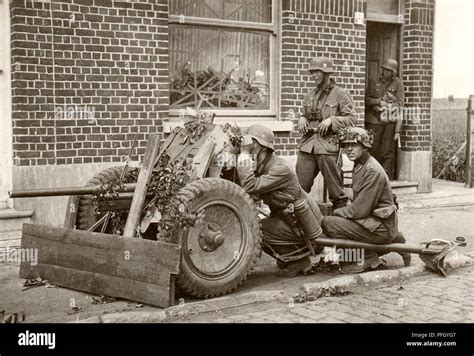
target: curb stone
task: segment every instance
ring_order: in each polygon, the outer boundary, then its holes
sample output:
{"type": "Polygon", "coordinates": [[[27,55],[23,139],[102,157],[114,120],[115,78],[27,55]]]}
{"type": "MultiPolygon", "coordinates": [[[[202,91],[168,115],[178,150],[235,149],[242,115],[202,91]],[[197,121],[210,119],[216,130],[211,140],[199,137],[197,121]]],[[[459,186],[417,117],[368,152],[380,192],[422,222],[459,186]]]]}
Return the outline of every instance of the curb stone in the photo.
{"type": "Polygon", "coordinates": [[[280,290],[274,291],[259,291],[246,293],[238,296],[238,302],[236,302],[236,296],[228,296],[185,304],[172,306],[160,311],[152,312],[139,311],[115,313],[108,314],[101,316],[95,316],[70,323],[159,323],[164,322],[168,319],[179,318],[185,315],[190,315],[206,313],[210,312],[217,313],[221,310],[259,303],[265,303],[275,301],[288,301],[287,292],[280,290]]]}
{"type": "Polygon", "coordinates": [[[99,316],[96,316],[85,319],[82,319],[74,321],[67,322],[70,323],[81,323],[79,324],[88,323],[102,323],[101,317],[99,316]]]}
{"type": "Polygon", "coordinates": [[[416,265],[414,266],[406,267],[395,270],[376,271],[366,272],[361,274],[339,277],[328,281],[312,283],[306,283],[298,290],[303,294],[313,294],[318,293],[321,289],[336,288],[349,289],[358,286],[372,286],[388,282],[392,282],[417,275],[423,274],[426,270],[424,265],[416,265]]]}
{"type": "Polygon", "coordinates": [[[369,272],[356,276],[355,277],[361,282],[358,284],[362,284],[366,286],[373,285],[405,279],[409,277],[420,275],[427,271],[424,265],[416,265],[414,266],[406,267],[395,270],[383,271],[373,271],[369,272]]]}
{"type": "Polygon", "coordinates": [[[159,323],[165,320],[167,316],[164,310],[154,312],[134,311],[130,312],[116,313],[107,314],[100,317],[103,323],[159,323]]]}
{"type": "Polygon", "coordinates": [[[306,283],[302,285],[299,289],[299,293],[307,294],[311,294],[320,290],[324,288],[333,288],[337,287],[345,289],[357,286],[357,279],[353,276],[344,276],[342,277],[338,277],[327,281],[311,283],[306,283]]]}
{"type": "MultiPolygon", "coordinates": [[[[169,321],[184,318],[193,315],[207,313],[219,313],[223,310],[260,303],[278,302],[282,302],[286,303],[293,295],[288,294],[288,292],[283,290],[277,290],[273,291],[255,291],[236,296],[232,295],[212,299],[193,302],[187,304],[177,305],[155,312],[151,312],[137,311],[107,314],[102,316],[95,316],[90,318],[72,322],[73,323],[165,323],[169,321]]],[[[298,291],[298,295],[307,295],[316,294],[325,289],[334,288],[347,289],[354,288],[358,286],[364,287],[381,285],[385,283],[401,282],[408,278],[428,274],[430,270],[421,264],[416,265],[393,270],[372,271],[356,275],[350,275],[334,278],[326,281],[313,283],[306,283],[301,286],[298,291]]]]}
{"type": "Polygon", "coordinates": [[[227,296],[206,300],[180,305],[170,307],[165,310],[168,318],[174,318],[183,316],[183,314],[190,315],[211,312],[217,313],[224,309],[229,309],[252,304],[272,302],[273,301],[287,301],[288,297],[287,292],[282,290],[277,290],[273,291],[256,291],[243,294],[238,296],[238,301],[236,301],[236,296],[227,296]]]}
{"type": "Polygon", "coordinates": [[[76,321],[72,321],[71,323],[159,323],[163,321],[167,318],[166,312],[163,310],[159,310],[161,311],[151,312],[136,311],[130,312],[124,312],[107,314],[100,316],[96,316],[76,321]]]}

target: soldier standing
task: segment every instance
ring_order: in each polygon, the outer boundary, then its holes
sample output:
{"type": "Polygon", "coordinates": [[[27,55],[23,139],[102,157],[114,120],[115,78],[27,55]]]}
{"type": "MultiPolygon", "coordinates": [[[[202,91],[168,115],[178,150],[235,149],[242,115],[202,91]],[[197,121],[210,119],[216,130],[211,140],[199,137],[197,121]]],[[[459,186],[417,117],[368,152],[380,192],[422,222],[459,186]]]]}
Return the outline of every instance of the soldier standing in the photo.
{"type": "MultiPolygon", "coordinates": [[[[373,139],[363,128],[353,127],[339,132],[339,139],[349,159],[354,162],[353,175],[353,200],[351,205],[333,211],[333,216],[324,217],[322,221],[322,227],[326,236],[330,238],[339,238],[350,239],[373,244],[406,243],[403,235],[398,231],[397,208],[394,203],[394,199],[389,180],[382,167],[367,151],[371,147],[373,139]]],[[[351,265],[345,266],[345,272],[358,272],[377,267],[382,262],[374,251],[366,251],[363,265],[351,265]]],[[[400,253],[406,266],[410,265],[411,255],[407,253],[400,253]]]]}
{"type": "Polygon", "coordinates": [[[341,169],[338,163],[338,143],[336,134],[339,129],[355,125],[357,120],[353,107],[353,102],[345,90],[337,86],[330,76],[334,71],[332,61],[325,57],[319,57],[312,60],[310,64],[309,71],[315,82],[316,87],[307,93],[303,103],[303,112],[298,122],[298,129],[303,135],[298,145],[299,149],[296,166],[296,173],[300,184],[306,192],[310,191],[316,177],[321,170],[334,208],[347,205],[347,196],[343,190],[343,181],[341,169]]]}
{"type": "Polygon", "coordinates": [[[374,144],[370,151],[373,157],[377,159],[384,169],[390,180],[395,180],[394,163],[395,144],[399,145],[401,127],[403,118],[402,111],[404,96],[404,89],[403,82],[397,77],[398,67],[397,61],[393,59],[387,59],[382,66],[382,72],[378,82],[370,86],[366,98],[366,104],[365,127],[374,133],[374,144]]]}

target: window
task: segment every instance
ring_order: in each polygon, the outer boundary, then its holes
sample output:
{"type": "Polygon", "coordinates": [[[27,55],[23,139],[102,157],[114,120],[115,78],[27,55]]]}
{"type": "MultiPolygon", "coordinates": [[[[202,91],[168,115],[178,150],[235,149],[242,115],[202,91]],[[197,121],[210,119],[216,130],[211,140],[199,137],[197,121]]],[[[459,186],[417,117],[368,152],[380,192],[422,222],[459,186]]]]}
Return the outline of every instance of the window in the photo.
{"type": "Polygon", "coordinates": [[[274,112],[276,94],[273,88],[277,88],[274,72],[277,64],[275,60],[277,24],[275,9],[271,0],[172,0],[170,4],[170,108],[179,110],[188,107],[218,111],[222,113],[227,111],[251,114],[256,111],[274,112]]]}

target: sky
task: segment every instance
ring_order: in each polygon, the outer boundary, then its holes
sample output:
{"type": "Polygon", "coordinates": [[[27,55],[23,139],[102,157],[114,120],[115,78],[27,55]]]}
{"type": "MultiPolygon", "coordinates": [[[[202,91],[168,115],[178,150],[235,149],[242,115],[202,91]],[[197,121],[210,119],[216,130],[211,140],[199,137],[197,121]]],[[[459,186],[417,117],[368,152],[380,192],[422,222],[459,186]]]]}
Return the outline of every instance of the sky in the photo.
{"type": "Polygon", "coordinates": [[[435,27],[434,62],[434,74],[433,97],[438,98],[445,98],[452,94],[455,98],[467,98],[470,94],[474,96],[474,0],[436,0],[435,27]]]}

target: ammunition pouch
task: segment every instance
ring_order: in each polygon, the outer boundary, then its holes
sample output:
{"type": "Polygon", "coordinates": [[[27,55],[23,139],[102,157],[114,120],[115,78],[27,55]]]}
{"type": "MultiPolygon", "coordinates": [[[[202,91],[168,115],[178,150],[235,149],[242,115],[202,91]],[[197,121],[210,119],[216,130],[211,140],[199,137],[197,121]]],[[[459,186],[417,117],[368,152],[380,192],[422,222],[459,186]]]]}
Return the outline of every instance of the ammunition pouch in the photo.
{"type": "Polygon", "coordinates": [[[398,221],[396,213],[397,209],[397,205],[393,204],[386,207],[375,209],[372,213],[372,215],[378,218],[381,222],[389,231],[389,236],[393,238],[397,237],[398,231],[398,221]]]}
{"type": "Polygon", "coordinates": [[[392,205],[385,207],[379,208],[374,210],[372,214],[377,217],[381,219],[386,219],[390,217],[393,213],[397,211],[397,209],[396,205],[392,204],[392,205]]]}

